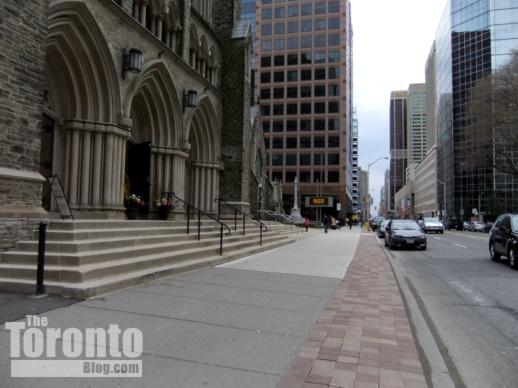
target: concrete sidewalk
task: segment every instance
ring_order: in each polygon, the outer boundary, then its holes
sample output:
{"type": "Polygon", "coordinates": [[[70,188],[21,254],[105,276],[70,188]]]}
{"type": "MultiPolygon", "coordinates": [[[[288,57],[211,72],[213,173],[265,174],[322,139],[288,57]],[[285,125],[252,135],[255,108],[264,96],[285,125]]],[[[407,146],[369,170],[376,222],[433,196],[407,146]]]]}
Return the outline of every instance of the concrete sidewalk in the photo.
{"type": "Polygon", "coordinates": [[[420,368],[403,306],[387,260],[378,247],[370,244],[371,237],[362,234],[360,248],[354,256],[362,231],[357,228],[351,230],[331,231],[327,234],[319,233],[288,246],[226,264],[216,268],[208,268],[163,279],[45,313],[51,328],[92,328],[118,324],[121,328],[136,327],[144,332],[143,378],[10,379],[9,332],[0,329],[0,379],[2,387],[89,387],[203,387],[232,388],[274,387],[281,381],[281,386],[302,386],[315,383],[359,383],[374,376],[375,368],[380,382],[394,383],[422,382],[416,376],[420,368]],[[402,355],[398,364],[387,365],[387,356],[402,355]],[[351,371],[353,365],[357,368],[352,375],[341,371],[351,371]],[[351,263],[344,281],[343,276],[351,263]]]}
{"type": "Polygon", "coordinates": [[[414,339],[400,291],[388,260],[382,251],[373,234],[364,234],[345,277],[338,286],[301,349],[294,363],[278,384],[277,388],[294,388],[343,387],[366,388],[390,387],[397,388],[426,388],[427,386],[414,339]]]}

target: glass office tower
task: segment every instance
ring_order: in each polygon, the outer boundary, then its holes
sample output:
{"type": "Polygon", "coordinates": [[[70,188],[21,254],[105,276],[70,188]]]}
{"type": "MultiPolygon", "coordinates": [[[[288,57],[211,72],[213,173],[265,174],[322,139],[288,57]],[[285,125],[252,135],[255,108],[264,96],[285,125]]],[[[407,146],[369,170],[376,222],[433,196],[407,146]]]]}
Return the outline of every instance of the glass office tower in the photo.
{"type": "Polygon", "coordinates": [[[518,49],[518,0],[450,0],[445,10],[436,35],[437,129],[438,167],[438,202],[441,209],[446,208],[447,216],[468,218],[481,211],[491,218],[505,211],[518,211],[518,181],[510,176],[498,172],[475,155],[475,139],[470,135],[468,106],[470,91],[478,80],[500,68],[508,62],[512,50],[518,49]]]}

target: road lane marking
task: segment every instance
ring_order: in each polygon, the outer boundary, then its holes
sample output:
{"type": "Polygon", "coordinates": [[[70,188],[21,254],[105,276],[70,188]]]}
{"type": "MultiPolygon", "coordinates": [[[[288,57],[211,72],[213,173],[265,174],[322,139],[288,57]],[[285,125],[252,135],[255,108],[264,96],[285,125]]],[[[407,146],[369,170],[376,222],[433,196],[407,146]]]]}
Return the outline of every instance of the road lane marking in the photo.
{"type": "Polygon", "coordinates": [[[437,237],[431,237],[437,240],[441,241],[441,239],[437,237]]]}
{"type": "Polygon", "coordinates": [[[460,247],[463,248],[467,249],[467,247],[460,244],[455,243],[455,245],[460,247]]]}

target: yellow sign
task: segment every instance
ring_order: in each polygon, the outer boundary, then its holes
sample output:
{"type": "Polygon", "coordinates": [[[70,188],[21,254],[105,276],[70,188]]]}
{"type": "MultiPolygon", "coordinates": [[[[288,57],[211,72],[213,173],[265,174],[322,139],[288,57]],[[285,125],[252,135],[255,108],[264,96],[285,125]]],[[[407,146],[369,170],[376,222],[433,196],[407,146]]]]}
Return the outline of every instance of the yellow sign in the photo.
{"type": "Polygon", "coordinates": [[[311,203],[315,205],[322,205],[327,204],[327,198],[318,198],[316,197],[311,199],[311,203]]]}

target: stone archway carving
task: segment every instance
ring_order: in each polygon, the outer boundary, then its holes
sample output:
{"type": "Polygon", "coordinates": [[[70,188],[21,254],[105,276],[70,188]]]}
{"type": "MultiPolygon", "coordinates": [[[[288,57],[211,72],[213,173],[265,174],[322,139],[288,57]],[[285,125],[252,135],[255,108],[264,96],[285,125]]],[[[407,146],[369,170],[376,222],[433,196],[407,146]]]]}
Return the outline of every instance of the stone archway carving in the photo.
{"type": "Polygon", "coordinates": [[[48,79],[49,95],[52,95],[52,111],[63,125],[56,130],[55,142],[58,150],[65,150],[54,156],[55,162],[53,169],[63,181],[70,205],[76,216],[99,216],[95,211],[103,211],[122,210],[122,180],[124,144],[127,132],[115,125],[121,112],[119,87],[117,73],[108,45],[93,16],[84,4],[76,2],[65,2],[49,7],[49,28],[47,45],[48,79]]]}
{"type": "Polygon", "coordinates": [[[188,165],[188,170],[186,186],[189,190],[188,197],[191,203],[204,211],[212,213],[216,213],[216,205],[213,200],[218,197],[219,191],[220,147],[220,143],[221,139],[219,125],[213,106],[208,97],[200,98],[199,103],[192,117],[187,135],[191,148],[188,165]]]}
{"type": "Polygon", "coordinates": [[[147,64],[144,70],[131,87],[124,105],[124,115],[132,119],[133,124],[131,140],[137,143],[149,143],[150,150],[149,173],[149,192],[145,196],[152,200],[159,199],[163,192],[176,191],[179,195],[183,193],[183,182],[186,154],[181,150],[183,135],[182,111],[175,85],[166,66],[160,61],[152,61],[147,64]]]}

